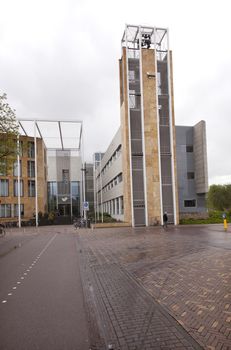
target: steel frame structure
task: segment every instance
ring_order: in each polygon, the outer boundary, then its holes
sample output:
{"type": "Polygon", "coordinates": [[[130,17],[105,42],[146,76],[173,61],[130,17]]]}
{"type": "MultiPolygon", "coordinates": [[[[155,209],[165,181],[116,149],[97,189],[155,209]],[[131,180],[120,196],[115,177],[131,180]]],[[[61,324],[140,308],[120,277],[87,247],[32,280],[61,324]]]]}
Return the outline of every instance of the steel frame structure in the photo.
{"type": "MultiPolygon", "coordinates": [[[[25,119],[18,119],[18,122],[21,129],[21,136],[25,136],[34,137],[35,153],[35,211],[36,227],[38,227],[38,188],[37,171],[38,173],[37,164],[37,132],[40,138],[42,139],[47,150],[77,151],[81,155],[82,165],[84,164],[83,143],[83,122],[79,120],[53,120],[41,119],[37,120],[25,119]],[[58,137],[59,140],[57,144],[52,147],[49,146],[49,139],[57,140],[57,133],[56,137],[50,136],[46,136],[47,129],[42,130],[41,126],[44,122],[46,124],[51,123],[56,126],[56,130],[59,130],[58,137]],[[68,136],[67,129],[64,133],[65,126],[66,124],[70,126],[72,123],[72,127],[68,131],[73,133],[73,125],[77,125],[79,126],[77,130],[79,133],[78,137],[73,137],[68,136]],[[67,148],[68,140],[76,141],[73,143],[69,143],[69,147],[67,148]]],[[[18,226],[21,227],[21,213],[20,206],[21,202],[20,197],[20,162],[19,151],[18,154],[17,160],[18,164],[18,226]]],[[[80,190],[83,186],[83,191],[80,192],[80,196],[81,210],[82,212],[82,199],[85,198],[85,176],[81,179],[84,183],[80,186],[80,190]]],[[[52,130],[48,130],[48,134],[52,135],[52,130]]],[[[17,142],[19,149],[19,136],[17,142]]]]}

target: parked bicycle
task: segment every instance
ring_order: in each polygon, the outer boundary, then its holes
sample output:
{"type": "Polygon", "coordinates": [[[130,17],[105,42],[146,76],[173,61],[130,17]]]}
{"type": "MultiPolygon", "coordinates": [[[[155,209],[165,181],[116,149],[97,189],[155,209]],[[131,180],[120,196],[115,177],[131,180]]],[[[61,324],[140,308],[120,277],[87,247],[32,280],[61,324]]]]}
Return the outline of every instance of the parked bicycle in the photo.
{"type": "Polygon", "coordinates": [[[84,218],[80,218],[78,219],[74,219],[73,224],[74,228],[77,229],[82,228],[86,228],[86,220],[84,218]]]}

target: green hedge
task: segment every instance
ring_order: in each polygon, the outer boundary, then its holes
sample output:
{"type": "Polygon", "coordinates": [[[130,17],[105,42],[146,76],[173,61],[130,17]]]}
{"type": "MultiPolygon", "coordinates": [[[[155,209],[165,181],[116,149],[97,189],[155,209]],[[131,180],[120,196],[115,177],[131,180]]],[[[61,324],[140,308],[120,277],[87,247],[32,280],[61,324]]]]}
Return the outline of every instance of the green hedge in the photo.
{"type": "MultiPolygon", "coordinates": [[[[209,211],[209,217],[205,219],[201,219],[191,218],[180,219],[180,224],[185,224],[183,225],[192,224],[216,224],[223,223],[223,218],[222,216],[224,212],[220,211],[209,211]]],[[[227,222],[230,222],[231,217],[230,212],[226,212],[226,216],[227,222]]]]}

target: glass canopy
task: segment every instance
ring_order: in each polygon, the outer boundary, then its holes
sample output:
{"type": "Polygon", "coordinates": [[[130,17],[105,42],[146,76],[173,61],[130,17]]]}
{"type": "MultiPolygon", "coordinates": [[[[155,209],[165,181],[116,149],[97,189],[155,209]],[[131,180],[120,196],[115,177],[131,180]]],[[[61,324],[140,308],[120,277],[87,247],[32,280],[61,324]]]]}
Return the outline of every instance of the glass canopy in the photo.
{"type": "Polygon", "coordinates": [[[42,138],[47,149],[66,150],[81,150],[82,128],[82,121],[63,121],[41,120],[18,120],[20,127],[20,134],[23,135],[33,137],[38,137],[42,138]]]}

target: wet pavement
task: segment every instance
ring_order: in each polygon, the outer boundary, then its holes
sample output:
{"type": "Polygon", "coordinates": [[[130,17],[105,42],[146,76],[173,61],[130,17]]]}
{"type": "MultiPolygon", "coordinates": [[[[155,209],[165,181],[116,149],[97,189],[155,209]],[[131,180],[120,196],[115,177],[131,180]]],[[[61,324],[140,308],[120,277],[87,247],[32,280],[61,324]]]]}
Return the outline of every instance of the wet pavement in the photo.
{"type": "Polygon", "coordinates": [[[194,226],[169,227],[166,231],[161,228],[117,229],[97,229],[93,231],[78,231],[78,239],[81,255],[81,269],[85,295],[87,300],[89,318],[91,322],[92,348],[97,349],[106,349],[110,343],[113,349],[211,349],[231,349],[231,231],[224,232],[222,225],[194,226]]]}
{"type": "Polygon", "coordinates": [[[80,229],[76,230],[71,226],[58,226],[9,230],[6,236],[0,239],[1,310],[0,315],[0,349],[15,349],[15,343],[18,349],[66,349],[113,350],[190,349],[226,350],[231,349],[231,229],[224,233],[222,225],[188,226],[170,227],[166,230],[157,227],[147,228],[80,229]],[[20,275],[22,281],[15,291],[14,286],[20,275]]]}

